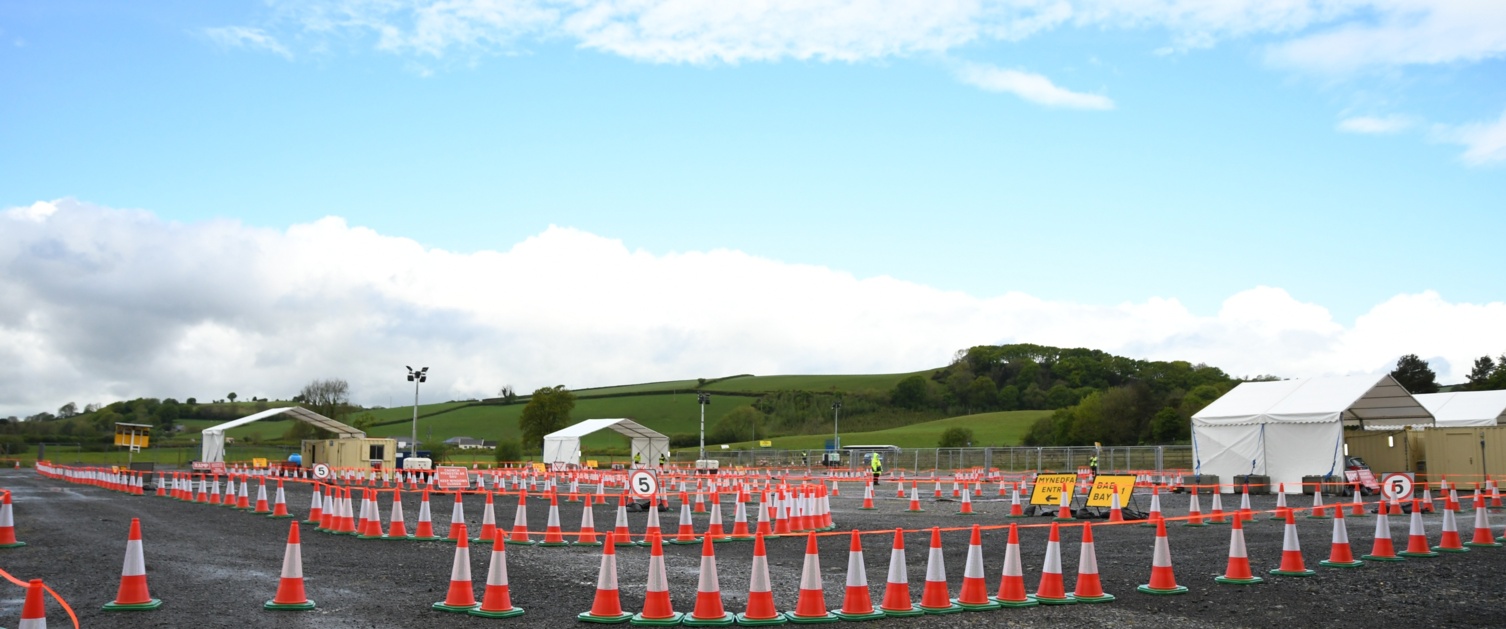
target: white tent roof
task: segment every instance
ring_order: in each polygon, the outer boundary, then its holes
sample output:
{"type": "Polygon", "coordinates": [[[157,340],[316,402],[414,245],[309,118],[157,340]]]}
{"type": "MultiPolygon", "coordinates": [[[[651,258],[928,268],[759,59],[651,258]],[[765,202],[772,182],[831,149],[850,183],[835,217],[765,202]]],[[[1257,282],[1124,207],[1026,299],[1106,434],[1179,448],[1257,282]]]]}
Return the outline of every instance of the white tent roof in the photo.
{"type": "Polygon", "coordinates": [[[365,432],[299,406],[292,406],[269,409],[241,418],[213,426],[202,431],[201,461],[210,462],[224,461],[224,432],[229,429],[238,427],[271,417],[285,414],[296,420],[311,424],[321,429],[334,433],[341,438],[362,438],[366,436],[365,432]]]}
{"type": "Polygon", "coordinates": [[[1501,420],[1506,419],[1506,389],[1495,391],[1476,391],[1423,394],[1414,396],[1436,419],[1436,425],[1440,427],[1469,426],[1494,426],[1499,424],[1501,420]]]}
{"type": "Polygon", "coordinates": [[[1346,425],[1365,427],[1391,427],[1433,423],[1433,415],[1388,374],[1377,377],[1373,375],[1326,377],[1282,381],[1242,383],[1193,416],[1193,426],[1225,426],[1279,423],[1317,423],[1341,421],[1346,425]]]}
{"type": "Polygon", "coordinates": [[[622,418],[614,419],[595,419],[585,420],[544,436],[546,440],[552,438],[578,438],[608,428],[630,437],[653,438],[668,438],[662,434],[647,428],[630,419],[622,418]]]}
{"type": "Polygon", "coordinates": [[[652,464],[668,454],[668,437],[627,418],[585,420],[544,436],[543,461],[548,464],[559,463],[578,465],[581,453],[580,441],[582,437],[601,430],[609,429],[630,438],[634,460],[652,464]]]}

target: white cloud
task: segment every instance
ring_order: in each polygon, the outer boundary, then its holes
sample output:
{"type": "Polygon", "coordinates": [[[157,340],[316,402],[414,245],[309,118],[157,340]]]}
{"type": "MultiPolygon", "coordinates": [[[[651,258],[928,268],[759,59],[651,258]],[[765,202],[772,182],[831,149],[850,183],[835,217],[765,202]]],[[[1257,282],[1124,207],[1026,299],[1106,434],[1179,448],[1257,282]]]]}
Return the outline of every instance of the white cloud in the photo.
{"type": "Polygon", "coordinates": [[[1406,116],[1393,115],[1380,117],[1370,116],[1358,116],[1346,118],[1340,121],[1337,126],[1338,130],[1349,133],[1368,134],[1390,134],[1404,131],[1414,126],[1415,120],[1406,116]]]}
{"type": "Polygon", "coordinates": [[[1324,23],[1325,31],[1302,35],[1273,47],[1269,55],[1272,62],[1308,69],[1342,72],[1364,67],[1462,62],[1472,62],[1506,55],[1506,3],[1495,0],[1373,0],[1368,2],[1328,3],[1335,8],[1347,3],[1352,11],[1340,13],[1348,18],[1324,23]]]}
{"type": "Polygon", "coordinates": [[[1057,86],[1046,76],[1022,71],[999,68],[983,64],[969,63],[958,66],[956,76],[960,81],[987,91],[1009,93],[1031,102],[1047,106],[1097,110],[1109,110],[1114,108],[1114,101],[1102,95],[1076,92],[1057,86]]]}
{"type": "Polygon", "coordinates": [[[270,52],[288,59],[293,57],[292,52],[278,41],[274,36],[259,28],[240,26],[203,28],[203,34],[220,46],[226,48],[243,48],[270,52]]]}
{"type": "MultiPolygon", "coordinates": [[[[402,365],[421,363],[433,368],[425,400],[490,396],[505,383],[524,390],[561,383],[574,387],[731,374],[897,372],[943,365],[954,350],[981,343],[1020,342],[1092,347],[1136,357],[1207,362],[1235,374],[1299,376],[1386,371],[1401,354],[1414,353],[1467,367],[1476,356],[1506,351],[1506,303],[1459,304],[1431,292],[1390,298],[1347,326],[1334,321],[1326,309],[1265,286],[1232,294],[1216,315],[1195,315],[1173,297],[1110,305],[1049,301],[1017,292],[979,297],[885,277],[860,278],[835,269],[782,262],[730,250],[657,254],[572,228],[553,227],[504,251],[453,254],[328,218],[276,232],[225,221],[184,224],[65,200],[0,213],[0,416],[52,410],[66,402],[103,402],[142,395],[210,398],[290,395],[311,378],[337,376],[351,381],[358,402],[383,404],[404,390],[402,365]]],[[[1459,381],[1464,373],[1445,370],[1442,382],[1459,381]]]]}
{"type": "Polygon", "coordinates": [[[1483,166],[1506,161],[1506,111],[1498,120],[1468,124],[1452,127],[1440,127],[1434,134],[1439,140],[1464,145],[1466,149],[1462,159],[1470,165],[1483,166]]]}

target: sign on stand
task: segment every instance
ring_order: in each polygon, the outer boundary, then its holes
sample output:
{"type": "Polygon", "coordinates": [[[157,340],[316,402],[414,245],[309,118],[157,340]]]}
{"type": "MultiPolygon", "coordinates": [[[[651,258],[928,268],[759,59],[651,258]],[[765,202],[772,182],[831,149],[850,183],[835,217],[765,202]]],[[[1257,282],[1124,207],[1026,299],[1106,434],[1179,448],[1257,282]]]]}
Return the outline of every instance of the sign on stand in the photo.
{"type": "Polygon", "coordinates": [[[656,475],[652,469],[637,469],[629,477],[629,490],[635,498],[651,499],[657,496],[659,486],[656,475]]]}
{"type": "Polygon", "coordinates": [[[1038,474],[1035,479],[1030,499],[1030,504],[1040,506],[1058,506],[1061,502],[1061,495],[1065,485],[1065,490],[1071,492],[1077,481],[1077,474],[1038,474]]]}
{"type": "Polygon", "coordinates": [[[313,465],[312,472],[313,478],[316,480],[324,481],[332,479],[333,474],[331,469],[327,464],[321,463],[313,465]]]}
{"type": "Polygon", "coordinates": [[[1112,506],[1112,497],[1116,489],[1120,496],[1121,507],[1128,506],[1135,482],[1135,475],[1100,475],[1095,478],[1086,506],[1093,507],[1108,508],[1112,506]]]}
{"type": "Polygon", "coordinates": [[[468,469],[458,466],[441,466],[435,469],[435,484],[441,490],[464,490],[469,488],[468,469]]]}
{"type": "Polygon", "coordinates": [[[1399,500],[1412,498],[1414,489],[1413,473],[1388,473],[1381,479],[1381,490],[1384,497],[1389,500],[1399,500]]]}
{"type": "Polygon", "coordinates": [[[226,466],[224,462],[208,462],[196,461],[191,463],[191,469],[195,471],[207,472],[216,475],[226,475],[226,466]]]}

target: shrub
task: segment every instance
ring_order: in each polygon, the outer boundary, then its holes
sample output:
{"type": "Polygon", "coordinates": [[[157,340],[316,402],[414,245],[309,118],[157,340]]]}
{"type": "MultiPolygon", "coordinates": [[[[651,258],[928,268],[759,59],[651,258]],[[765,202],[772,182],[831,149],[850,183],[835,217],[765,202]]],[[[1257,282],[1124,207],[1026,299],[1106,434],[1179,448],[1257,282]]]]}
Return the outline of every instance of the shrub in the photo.
{"type": "Polygon", "coordinates": [[[938,447],[947,448],[967,447],[971,445],[974,437],[974,433],[971,429],[960,427],[952,427],[945,430],[941,435],[939,440],[938,447]]]}
{"type": "Polygon", "coordinates": [[[522,449],[521,442],[517,440],[505,440],[499,441],[495,451],[495,461],[500,462],[514,462],[522,460],[522,449]]]}

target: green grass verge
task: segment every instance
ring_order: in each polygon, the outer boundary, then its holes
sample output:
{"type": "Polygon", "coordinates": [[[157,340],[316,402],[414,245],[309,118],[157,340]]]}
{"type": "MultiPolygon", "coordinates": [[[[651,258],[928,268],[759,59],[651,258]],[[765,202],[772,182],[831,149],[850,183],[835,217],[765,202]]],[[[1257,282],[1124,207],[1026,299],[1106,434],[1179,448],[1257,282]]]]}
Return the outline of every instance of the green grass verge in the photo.
{"type": "Polygon", "coordinates": [[[921,372],[889,374],[829,375],[786,375],[734,377],[707,385],[706,390],[713,392],[720,391],[755,392],[784,390],[825,391],[850,391],[873,390],[886,391],[893,388],[899,381],[909,376],[919,374],[927,377],[933,370],[927,370],[921,372]]]}
{"type": "MultiPolygon", "coordinates": [[[[936,448],[940,437],[946,429],[957,426],[973,429],[975,446],[1018,446],[1032,424],[1040,418],[1049,416],[1052,411],[1004,411],[947,418],[878,431],[841,434],[844,445],[893,445],[906,448],[936,448]]],[[[821,435],[798,435],[771,439],[773,449],[823,449],[830,435],[821,435]]],[[[757,445],[754,441],[729,444],[736,449],[750,449],[757,445]]]]}

